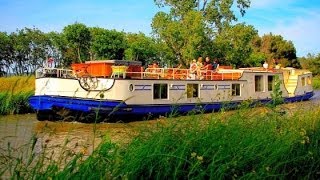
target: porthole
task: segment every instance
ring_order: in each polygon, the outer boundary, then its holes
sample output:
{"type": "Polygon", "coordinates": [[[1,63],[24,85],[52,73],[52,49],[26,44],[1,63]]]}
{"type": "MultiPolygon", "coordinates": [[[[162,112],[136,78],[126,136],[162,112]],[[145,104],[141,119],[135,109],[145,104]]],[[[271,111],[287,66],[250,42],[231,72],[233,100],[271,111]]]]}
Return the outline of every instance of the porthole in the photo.
{"type": "Polygon", "coordinates": [[[102,100],[104,98],[104,94],[103,93],[99,93],[101,94],[99,95],[102,100]]]}
{"type": "Polygon", "coordinates": [[[134,87],[133,84],[130,84],[129,87],[129,91],[132,91],[130,92],[134,91],[134,87]]]}

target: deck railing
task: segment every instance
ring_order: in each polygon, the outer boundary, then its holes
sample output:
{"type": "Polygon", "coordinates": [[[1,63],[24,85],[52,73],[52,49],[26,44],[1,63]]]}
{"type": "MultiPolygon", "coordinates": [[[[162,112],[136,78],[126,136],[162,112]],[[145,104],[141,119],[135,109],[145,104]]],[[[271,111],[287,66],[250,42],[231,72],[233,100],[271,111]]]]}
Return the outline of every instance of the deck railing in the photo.
{"type": "Polygon", "coordinates": [[[36,71],[36,78],[47,77],[51,77],[68,78],[73,78],[75,77],[72,70],[68,69],[51,68],[41,68],[36,71]]]}
{"type": "MultiPolygon", "coordinates": [[[[163,79],[186,80],[238,80],[241,76],[243,71],[239,70],[222,70],[218,71],[210,70],[201,70],[192,74],[189,69],[171,68],[148,68],[144,71],[138,72],[126,72],[124,68],[119,68],[113,67],[112,70],[114,71],[110,77],[113,78],[121,78],[144,79],[163,79]],[[126,76],[126,74],[130,74],[130,77],[126,76]]],[[[74,78],[86,76],[92,76],[87,73],[81,74],[68,69],[50,68],[43,68],[36,71],[36,78],[45,77],[71,78],[74,78]]]]}
{"type": "Polygon", "coordinates": [[[129,73],[135,74],[139,74],[139,76],[135,75],[133,77],[141,79],[169,79],[200,80],[236,80],[240,78],[242,74],[243,71],[239,70],[225,70],[221,71],[207,70],[200,70],[199,72],[191,73],[189,69],[171,68],[147,68],[145,71],[141,72],[131,72],[129,73]]]}

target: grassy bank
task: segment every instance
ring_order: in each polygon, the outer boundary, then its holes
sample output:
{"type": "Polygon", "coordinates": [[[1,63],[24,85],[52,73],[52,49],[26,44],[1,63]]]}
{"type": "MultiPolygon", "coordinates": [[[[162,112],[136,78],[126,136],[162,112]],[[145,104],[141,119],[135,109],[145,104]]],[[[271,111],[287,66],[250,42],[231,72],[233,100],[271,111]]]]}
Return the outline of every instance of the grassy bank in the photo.
{"type": "Polygon", "coordinates": [[[320,76],[317,76],[313,77],[313,80],[312,85],[314,89],[319,90],[320,88],[320,76]]]}
{"type": "Polygon", "coordinates": [[[34,76],[15,76],[11,77],[4,77],[0,78],[0,115],[11,114],[25,113],[30,112],[32,111],[28,103],[28,98],[32,95],[34,94],[35,80],[34,76]]]}
{"type": "Polygon", "coordinates": [[[75,178],[90,179],[134,179],[138,178],[145,179],[233,179],[241,178],[250,179],[275,179],[318,179],[320,175],[320,154],[319,150],[320,134],[320,106],[313,111],[302,109],[293,113],[288,110],[263,107],[254,109],[241,109],[237,111],[195,115],[162,120],[155,124],[141,127],[139,133],[127,144],[114,144],[106,135],[103,141],[90,156],[85,156],[82,152],[76,153],[65,149],[68,140],[60,147],[65,151],[54,151],[60,153],[59,159],[50,159],[53,155],[45,158],[46,146],[43,145],[44,150],[37,154],[34,147],[37,142],[36,136],[31,142],[29,149],[26,154],[13,157],[12,153],[7,152],[6,156],[2,155],[0,158],[13,159],[9,161],[0,160],[8,163],[1,166],[0,173],[7,172],[8,176],[14,179],[41,179],[64,178],[71,179],[75,178]],[[29,158],[25,160],[20,159],[24,156],[29,158]]]}

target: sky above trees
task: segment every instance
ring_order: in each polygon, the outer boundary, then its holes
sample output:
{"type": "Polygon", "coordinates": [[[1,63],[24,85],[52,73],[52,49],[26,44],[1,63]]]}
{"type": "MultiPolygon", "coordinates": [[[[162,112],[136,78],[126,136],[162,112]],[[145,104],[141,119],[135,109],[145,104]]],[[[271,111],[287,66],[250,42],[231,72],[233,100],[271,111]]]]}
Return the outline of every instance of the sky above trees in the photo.
{"type": "MultiPolygon", "coordinates": [[[[151,32],[151,25],[152,19],[157,12],[165,9],[159,9],[155,4],[153,0],[142,0],[138,1],[134,0],[110,1],[100,0],[70,0],[66,1],[62,0],[49,1],[35,0],[24,1],[22,0],[0,0],[0,14],[1,20],[0,27],[0,31],[13,32],[17,29],[22,29],[26,27],[35,27],[45,32],[56,31],[61,32],[64,27],[75,22],[80,22],[92,27],[102,27],[108,29],[115,29],[119,31],[132,32],[142,32],[148,34],[151,32]]],[[[316,0],[251,0],[251,6],[247,11],[243,18],[238,14],[238,22],[245,22],[253,26],[258,30],[260,35],[268,33],[278,34],[283,36],[286,40],[292,40],[297,50],[297,56],[304,56],[308,53],[316,54],[320,53],[320,48],[319,44],[320,40],[319,32],[320,28],[320,1],[316,0]]]]}

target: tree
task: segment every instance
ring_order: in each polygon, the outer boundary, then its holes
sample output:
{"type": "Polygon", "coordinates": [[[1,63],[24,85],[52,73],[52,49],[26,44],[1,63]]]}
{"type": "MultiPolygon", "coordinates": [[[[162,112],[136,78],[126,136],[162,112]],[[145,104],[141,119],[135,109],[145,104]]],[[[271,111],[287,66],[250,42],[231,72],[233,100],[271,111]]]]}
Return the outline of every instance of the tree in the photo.
{"type": "Polygon", "coordinates": [[[196,11],[191,11],[186,14],[184,19],[180,21],[171,20],[170,16],[164,13],[159,13],[154,17],[152,25],[155,35],[156,33],[160,37],[160,41],[164,41],[168,47],[178,60],[182,64],[186,65],[191,60],[197,56],[199,56],[201,51],[203,48],[202,44],[205,40],[205,32],[204,28],[205,26],[200,13],[196,11]]]}
{"type": "Polygon", "coordinates": [[[261,42],[257,44],[256,43],[256,48],[260,49],[260,52],[265,53],[270,64],[274,64],[273,60],[277,61],[274,63],[279,63],[285,66],[300,67],[300,66],[297,60],[296,54],[296,50],[292,42],[292,41],[283,40],[285,39],[280,35],[274,35],[271,33],[261,37],[261,42]]]}
{"type": "Polygon", "coordinates": [[[6,72],[6,74],[11,73],[16,75],[20,75],[32,73],[38,68],[42,66],[44,61],[46,60],[48,54],[48,50],[50,46],[50,42],[47,36],[41,31],[35,28],[26,28],[13,32],[9,36],[5,33],[0,33],[0,71],[2,75],[6,72]]]}
{"type": "Polygon", "coordinates": [[[65,36],[69,46],[72,48],[74,48],[76,51],[77,57],[78,55],[77,60],[80,62],[82,62],[82,60],[87,60],[89,57],[89,52],[91,39],[91,35],[89,29],[84,24],[78,23],[77,22],[75,23],[67,26],[63,28],[63,33],[65,36]]]}
{"type": "Polygon", "coordinates": [[[9,36],[5,33],[0,33],[0,62],[2,66],[1,70],[3,75],[3,71],[6,71],[6,73],[12,73],[16,75],[20,75],[32,73],[37,69],[42,66],[47,57],[48,53],[48,49],[50,45],[50,42],[46,34],[39,30],[35,28],[26,28],[13,32],[9,36]]]}
{"type": "Polygon", "coordinates": [[[148,64],[155,60],[159,61],[160,60],[159,53],[160,55],[158,48],[157,50],[157,45],[155,41],[151,38],[142,33],[134,34],[130,33],[126,35],[128,46],[128,47],[125,51],[125,58],[129,60],[141,61],[143,65],[148,64]]]}
{"type": "Polygon", "coordinates": [[[254,38],[258,35],[256,30],[250,25],[246,25],[243,23],[237,24],[233,26],[229,25],[225,25],[220,34],[217,35],[215,40],[216,48],[215,50],[220,57],[217,57],[223,62],[218,62],[227,65],[233,65],[237,67],[244,66],[255,66],[257,63],[254,56],[251,56],[253,51],[252,46],[252,42],[254,38]]]}
{"type": "Polygon", "coordinates": [[[25,28],[12,33],[11,32],[10,36],[14,53],[13,54],[12,64],[9,68],[11,69],[13,73],[19,75],[31,73],[35,71],[38,67],[43,65],[43,61],[45,61],[47,56],[47,50],[49,43],[49,41],[44,33],[39,30],[35,28],[31,29],[29,28],[25,28]]]}
{"type": "Polygon", "coordinates": [[[54,62],[55,66],[59,67],[60,66],[65,67],[70,66],[71,63],[76,61],[77,60],[73,58],[78,56],[74,53],[70,55],[68,52],[75,52],[72,48],[68,47],[66,38],[62,33],[54,32],[50,32],[46,34],[46,35],[50,41],[50,46],[48,50],[48,56],[52,57],[54,60],[54,62]]]}
{"type": "Polygon", "coordinates": [[[12,43],[10,36],[6,33],[4,32],[0,32],[0,76],[4,76],[6,73],[7,75],[10,68],[10,64],[12,63],[12,57],[14,53],[12,43]]]}
{"type": "Polygon", "coordinates": [[[47,35],[38,29],[34,28],[33,29],[25,28],[27,40],[28,40],[29,44],[30,53],[27,58],[28,63],[24,65],[27,72],[28,73],[32,72],[33,73],[37,68],[42,67],[45,61],[47,61],[49,50],[50,44],[50,40],[49,40],[47,35]]]}
{"type": "Polygon", "coordinates": [[[90,59],[123,59],[124,57],[124,52],[127,46],[127,43],[125,38],[125,34],[122,32],[118,32],[115,30],[107,30],[102,28],[94,27],[95,28],[90,28],[90,31],[92,36],[91,55],[94,56],[90,59]]]}
{"type": "Polygon", "coordinates": [[[307,69],[311,71],[313,74],[314,75],[319,75],[320,73],[320,53],[316,55],[308,53],[306,57],[303,57],[299,58],[299,62],[301,65],[303,69],[307,69]]]}
{"type": "MultiPolygon", "coordinates": [[[[208,47],[212,47],[212,42],[217,33],[219,33],[224,25],[236,20],[237,20],[231,8],[234,2],[233,0],[187,0],[183,1],[173,0],[155,0],[156,4],[161,7],[168,6],[170,7],[170,13],[160,12],[155,15],[152,21],[152,27],[154,35],[166,44],[171,52],[175,55],[179,62],[185,65],[189,63],[189,61],[198,56],[203,55],[203,51],[207,53],[208,47]],[[217,29],[217,32],[214,29],[217,29]]],[[[245,12],[245,9],[249,7],[250,1],[248,0],[237,0],[237,4],[242,16],[245,12]]]]}
{"type": "MultiPolygon", "coordinates": [[[[182,1],[176,0],[154,0],[159,7],[170,6],[170,15],[176,20],[183,19],[183,17],[191,11],[194,10],[201,12],[202,16],[204,17],[205,23],[211,27],[217,28],[220,30],[223,26],[223,24],[228,24],[233,21],[238,21],[232,9],[233,3],[234,5],[234,0],[186,0],[182,1]]],[[[237,0],[236,3],[239,9],[242,16],[245,14],[245,10],[250,7],[250,0],[237,0]]]]}

